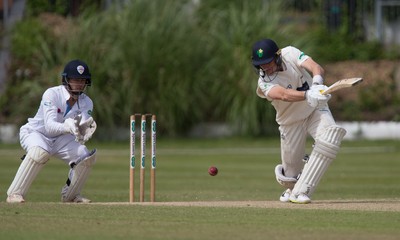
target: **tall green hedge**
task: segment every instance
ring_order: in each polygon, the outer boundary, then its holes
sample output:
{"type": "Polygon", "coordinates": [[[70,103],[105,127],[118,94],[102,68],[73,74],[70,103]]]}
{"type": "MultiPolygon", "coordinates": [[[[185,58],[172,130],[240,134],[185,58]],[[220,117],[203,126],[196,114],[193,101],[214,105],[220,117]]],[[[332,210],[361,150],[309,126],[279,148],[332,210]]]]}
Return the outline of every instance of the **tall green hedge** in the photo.
{"type": "MultiPolygon", "coordinates": [[[[32,16],[17,24],[13,32],[13,60],[11,70],[12,75],[8,83],[6,92],[0,97],[1,116],[0,121],[21,124],[36,112],[42,94],[45,88],[60,83],[60,74],[65,64],[71,59],[80,58],[89,64],[93,77],[93,84],[88,93],[94,101],[95,107],[94,115],[99,127],[108,139],[115,137],[111,132],[118,129],[127,127],[129,115],[133,113],[154,113],[158,115],[160,133],[165,136],[184,136],[194,125],[204,122],[224,122],[229,124],[241,135],[256,135],[276,134],[275,112],[272,106],[265,101],[257,97],[255,93],[257,77],[251,64],[251,47],[254,42],[266,37],[275,39],[281,47],[288,45],[296,46],[319,59],[329,55],[330,51],[324,51],[320,49],[329,49],[329,41],[341,47],[346,47],[346,42],[331,41],[328,33],[311,29],[303,36],[282,18],[288,14],[280,1],[265,1],[261,0],[247,1],[221,1],[217,0],[201,1],[179,0],[175,1],[155,0],[135,0],[95,14],[91,11],[76,18],[62,18],[62,32],[55,32],[47,18],[32,16]],[[20,76],[13,73],[28,70],[29,74],[20,76]]],[[[353,51],[346,57],[350,57],[360,51],[353,51]]],[[[336,49],[334,54],[341,54],[336,49]]]]}
{"type": "MultiPolygon", "coordinates": [[[[282,39],[282,33],[278,23],[279,19],[279,3],[256,1],[245,2],[235,1],[230,4],[212,8],[187,1],[168,2],[161,0],[150,1],[138,0],[125,5],[89,17],[85,15],[76,19],[67,19],[69,26],[61,38],[51,34],[50,28],[35,32],[32,39],[38,39],[40,44],[17,44],[15,57],[29,67],[42,69],[26,79],[20,84],[35,85],[34,89],[16,87],[12,91],[12,95],[20,97],[30,91],[37,105],[45,86],[59,83],[60,75],[64,64],[71,59],[79,58],[89,63],[93,76],[93,85],[88,91],[95,104],[95,117],[99,125],[107,131],[126,126],[130,114],[138,112],[144,113],[149,112],[157,114],[159,122],[159,131],[166,136],[174,136],[185,135],[191,127],[202,122],[226,122],[234,126],[238,133],[255,135],[275,131],[274,112],[271,106],[257,97],[255,91],[257,77],[254,73],[250,62],[251,46],[260,37],[270,37],[282,39]],[[17,54],[27,53],[17,46],[39,53],[33,58],[22,58],[17,54]],[[40,85],[39,79],[47,83],[40,85]]],[[[35,23],[36,19],[28,19],[17,26],[14,37],[25,33],[24,29],[35,23]]],[[[34,114],[37,108],[20,106],[24,114],[18,114],[20,123],[27,117],[34,114]]],[[[16,116],[11,112],[3,113],[3,120],[16,116]]],[[[8,99],[2,98],[1,103],[8,104],[8,99]]],[[[31,29],[44,29],[36,26],[31,29]]]]}

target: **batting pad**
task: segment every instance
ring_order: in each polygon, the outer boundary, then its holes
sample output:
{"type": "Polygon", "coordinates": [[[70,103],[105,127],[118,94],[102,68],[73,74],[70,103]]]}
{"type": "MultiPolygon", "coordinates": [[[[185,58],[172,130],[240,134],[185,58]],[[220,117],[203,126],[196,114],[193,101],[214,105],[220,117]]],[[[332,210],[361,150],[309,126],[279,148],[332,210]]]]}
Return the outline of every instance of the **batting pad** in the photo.
{"type": "Polygon", "coordinates": [[[281,185],[286,188],[293,189],[293,188],[297,181],[297,178],[289,177],[288,177],[284,175],[283,166],[280,164],[275,167],[275,173],[277,182],[281,185]]]}
{"type": "Polygon", "coordinates": [[[70,178],[70,183],[63,187],[61,194],[62,196],[62,201],[64,202],[68,202],[73,201],[74,198],[78,195],[79,195],[88,177],[92,167],[94,164],[96,160],[95,156],[96,154],[96,150],[93,150],[88,157],[87,157],[81,161],[77,161],[80,162],[71,169],[69,180],[70,178]]]}
{"type": "Polygon", "coordinates": [[[317,139],[313,150],[308,161],[305,165],[302,173],[292,192],[296,196],[303,193],[310,197],[311,197],[322,177],[328,168],[331,162],[335,159],[340,147],[341,142],[343,138],[346,133],[345,129],[338,126],[330,126],[326,131],[319,139],[317,139]]]}
{"type": "Polygon", "coordinates": [[[43,149],[39,147],[33,147],[28,151],[26,156],[22,162],[16,174],[14,179],[7,192],[8,196],[15,194],[22,195],[20,196],[25,196],[29,188],[39,172],[47,161],[48,161],[50,156],[48,152],[43,149]]]}

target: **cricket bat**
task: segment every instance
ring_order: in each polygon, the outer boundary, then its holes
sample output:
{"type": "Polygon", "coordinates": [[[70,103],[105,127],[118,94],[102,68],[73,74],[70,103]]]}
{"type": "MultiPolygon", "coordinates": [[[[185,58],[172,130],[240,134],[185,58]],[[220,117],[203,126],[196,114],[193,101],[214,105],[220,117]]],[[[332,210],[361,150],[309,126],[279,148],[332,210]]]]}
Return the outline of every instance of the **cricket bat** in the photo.
{"type": "Polygon", "coordinates": [[[351,87],[362,82],[364,80],[361,78],[346,78],[348,79],[343,79],[336,82],[330,86],[324,91],[321,92],[322,95],[326,95],[336,91],[340,89],[345,88],[351,87]]]}

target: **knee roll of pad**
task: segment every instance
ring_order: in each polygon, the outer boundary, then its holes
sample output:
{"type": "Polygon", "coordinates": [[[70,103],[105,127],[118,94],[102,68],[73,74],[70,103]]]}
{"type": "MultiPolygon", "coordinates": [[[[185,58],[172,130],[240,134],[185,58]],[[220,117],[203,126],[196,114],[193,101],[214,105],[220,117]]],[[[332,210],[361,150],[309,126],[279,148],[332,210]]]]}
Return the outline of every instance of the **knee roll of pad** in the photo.
{"type": "Polygon", "coordinates": [[[30,159],[39,164],[44,164],[49,160],[50,154],[46,151],[40,147],[32,147],[32,148],[28,150],[27,154],[24,160],[30,159]]]}
{"type": "Polygon", "coordinates": [[[316,145],[315,143],[314,151],[315,151],[331,159],[335,158],[340,147],[341,142],[346,133],[345,129],[338,126],[332,126],[328,128],[327,128],[325,132],[321,137],[316,140],[316,145]]]}

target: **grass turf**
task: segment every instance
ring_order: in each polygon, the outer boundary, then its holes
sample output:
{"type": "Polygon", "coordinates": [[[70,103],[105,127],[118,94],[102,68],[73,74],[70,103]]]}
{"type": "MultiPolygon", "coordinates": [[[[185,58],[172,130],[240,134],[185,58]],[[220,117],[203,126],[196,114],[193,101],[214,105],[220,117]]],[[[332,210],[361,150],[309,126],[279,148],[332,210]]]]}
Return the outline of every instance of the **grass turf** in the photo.
{"type": "MultiPolygon", "coordinates": [[[[400,212],[376,211],[285,209],[222,207],[207,207],[120,205],[89,205],[59,204],[60,190],[66,179],[68,168],[59,160],[51,159],[42,170],[31,187],[25,204],[12,204],[0,203],[0,231],[3,239],[121,239],[129,237],[139,239],[286,239],[295,237],[297,239],[397,239],[400,232],[397,228],[400,220],[400,212]]],[[[279,161],[279,141],[260,139],[178,140],[161,139],[157,146],[157,201],[163,202],[188,201],[277,201],[282,189],[276,182],[273,169],[279,161]],[[207,170],[210,165],[216,165],[219,169],[219,174],[214,177],[208,175],[207,170]]],[[[313,197],[313,200],[368,199],[399,199],[398,177],[400,144],[395,141],[361,141],[359,142],[343,142],[341,151],[325,175],[313,197]]],[[[96,202],[127,202],[129,197],[129,143],[118,143],[112,144],[92,143],[90,147],[96,146],[98,150],[97,162],[82,193],[96,202]]],[[[0,172],[0,190],[4,200],[6,197],[6,191],[20,163],[18,157],[24,153],[17,145],[0,145],[0,153],[2,157],[0,172]]],[[[148,199],[149,178],[146,179],[146,199],[148,199]]],[[[135,188],[138,189],[138,177],[135,188]]]]}

